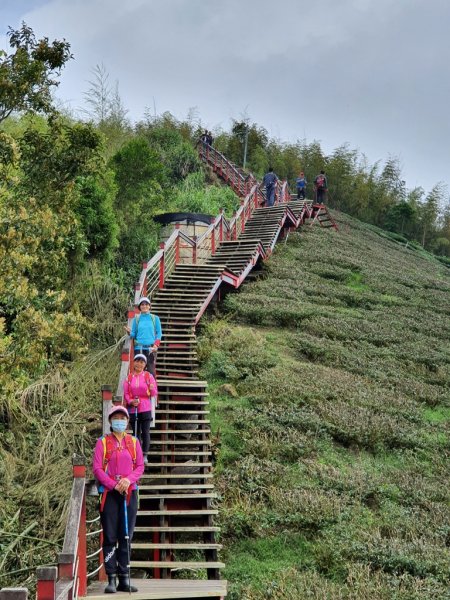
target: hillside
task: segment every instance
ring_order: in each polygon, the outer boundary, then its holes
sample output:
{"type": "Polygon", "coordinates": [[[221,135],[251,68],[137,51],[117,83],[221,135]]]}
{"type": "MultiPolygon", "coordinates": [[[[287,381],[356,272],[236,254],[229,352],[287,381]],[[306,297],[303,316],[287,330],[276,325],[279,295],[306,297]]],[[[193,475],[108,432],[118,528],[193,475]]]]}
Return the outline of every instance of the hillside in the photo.
{"type": "Polygon", "coordinates": [[[212,421],[216,435],[217,483],[221,496],[222,556],[228,566],[224,575],[231,583],[230,600],[321,598],[369,599],[444,599],[448,591],[450,558],[449,479],[450,271],[430,256],[390,240],[386,233],[341,214],[337,216],[341,232],[306,227],[278,246],[258,279],[226,298],[222,314],[204,325],[200,344],[204,375],[210,382],[212,421]]]}

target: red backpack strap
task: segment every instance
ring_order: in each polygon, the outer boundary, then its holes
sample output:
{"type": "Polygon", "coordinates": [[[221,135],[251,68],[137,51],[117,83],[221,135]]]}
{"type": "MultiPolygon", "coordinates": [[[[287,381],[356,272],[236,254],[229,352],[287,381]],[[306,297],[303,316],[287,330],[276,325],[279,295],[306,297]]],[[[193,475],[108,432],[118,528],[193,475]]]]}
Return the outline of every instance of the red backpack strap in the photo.
{"type": "Polygon", "coordinates": [[[132,458],[133,464],[133,470],[134,470],[136,463],[136,447],[137,439],[133,436],[129,434],[126,434],[125,439],[125,446],[132,458]]]}
{"type": "MultiPolygon", "coordinates": [[[[103,443],[104,454],[103,459],[103,466],[106,473],[107,466],[112,454],[116,449],[116,445],[114,441],[114,436],[111,434],[107,434],[101,438],[103,443]]],[[[130,435],[131,434],[126,434],[125,439],[125,446],[129,453],[132,459],[133,463],[133,469],[135,468],[136,460],[136,443],[137,441],[135,437],[130,435]]]]}
{"type": "Polygon", "coordinates": [[[106,473],[108,463],[111,458],[111,456],[115,449],[114,439],[112,434],[107,434],[102,437],[103,447],[103,467],[106,473]]]}

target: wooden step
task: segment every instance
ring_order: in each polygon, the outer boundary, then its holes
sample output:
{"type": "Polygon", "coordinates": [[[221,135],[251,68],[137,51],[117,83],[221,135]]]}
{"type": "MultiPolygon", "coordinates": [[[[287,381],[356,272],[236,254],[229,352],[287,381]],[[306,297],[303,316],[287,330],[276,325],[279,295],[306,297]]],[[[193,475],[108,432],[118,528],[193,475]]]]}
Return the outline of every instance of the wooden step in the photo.
{"type": "MultiPolygon", "coordinates": [[[[164,435],[187,434],[207,434],[211,433],[211,429],[197,429],[199,428],[193,429],[158,429],[154,428],[151,435],[158,434],[164,435]]],[[[195,420],[190,422],[193,424],[196,424],[195,420]]]]}
{"type": "Polygon", "coordinates": [[[184,446],[182,445],[204,446],[212,444],[211,440],[160,440],[156,440],[152,438],[151,441],[151,447],[155,446],[170,445],[179,445],[184,446]]]}
{"type": "Polygon", "coordinates": [[[225,567],[225,564],[220,562],[208,562],[170,561],[171,562],[163,561],[139,561],[131,560],[131,568],[154,568],[177,569],[191,569],[189,570],[198,569],[220,569],[225,567]]]}
{"type": "Polygon", "coordinates": [[[174,420],[176,419],[168,420],[162,420],[156,419],[155,422],[157,424],[167,424],[171,425],[182,424],[210,424],[210,420],[174,420]]]}
{"type": "Polygon", "coordinates": [[[148,527],[144,526],[136,526],[134,530],[136,533],[155,532],[170,533],[168,532],[185,533],[198,533],[219,532],[221,528],[214,526],[152,526],[148,527]]]}
{"type": "MultiPolygon", "coordinates": [[[[225,598],[227,591],[227,582],[223,580],[177,579],[153,579],[132,578],[131,583],[138,588],[138,592],[133,593],[133,600],[169,600],[184,599],[199,600],[205,598],[212,600],[216,600],[225,598]]],[[[104,588],[106,583],[102,581],[95,581],[88,586],[87,597],[91,600],[105,600],[104,588]]],[[[131,595],[127,592],[117,592],[114,597],[115,600],[129,600],[131,595]]],[[[167,568],[172,568],[172,563],[164,563],[167,568]]]]}
{"type": "MultiPolygon", "coordinates": [[[[172,468],[178,467],[195,468],[207,468],[212,467],[212,462],[203,462],[189,461],[187,462],[155,462],[147,463],[144,467],[157,468],[163,467],[172,468]]],[[[143,479],[147,475],[145,475],[140,479],[143,479]]],[[[148,476],[153,477],[150,473],[148,476]]]]}
{"type": "Polygon", "coordinates": [[[211,451],[185,451],[178,449],[179,450],[169,451],[162,450],[160,451],[148,451],[146,456],[196,456],[194,457],[201,456],[211,456],[211,451]]]}
{"type": "MultiPolygon", "coordinates": [[[[167,395],[188,396],[192,396],[205,397],[209,396],[209,392],[185,392],[175,391],[177,392],[170,391],[164,390],[166,391],[161,391],[160,390],[159,395],[167,395]]],[[[158,385],[163,385],[160,381],[158,385]]]]}
{"type": "MultiPolygon", "coordinates": [[[[162,378],[158,380],[158,386],[183,387],[183,383],[176,379],[176,380],[168,378],[162,378]]],[[[207,382],[203,380],[196,380],[191,382],[188,382],[184,385],[191,387],[200,387],[207,388],[207,382]]]]}
{"type": "Polygon", "coordinates": [[[210,414],[210,411],[206,410],[181,410],[163,409],[159,409],[157,414],[175,414],[173,415],[182,414],[210,414]]]}
{"type": "MultiPolygon", "coordinates": [[[[150,501],[155,500],[163,500],[184,499],[195,500],[199,499],[204,500],[214,500],[218,498],[218,494],[203,491],[196,493],[189,494],[184,492],[175,494],[171,491],[167,491],[156,494],[144,495],[146,494],[140,494],[140,498],[150,501]]],[[[192,490],[197,489],[193,485],[192,490]]]]}
{"type": "Polygon", "coordinates": [[[153,550],[157,549],[164,550],[219,550],[222,548],[222,544],[210,543],[195,542],[189,543],[144,543],[136,542],[132,544],[133,550],[153,550]]]}
{"type": "Polygon", "coordinates": [[[209,401],[195,400],[196,399],[190,400],[176,400],[158,398],[158,404],[185,405],[193,405],[204,406],[209,405],[209,401]]]}
{"type": "MultiPolygon", "coordinates": [[[[170,479],[197,478],[197,479],[214,478],[212,473],[176,473],[157,473],[155,474],[145,474],[140,478],[140,482],[152,480],[157,479],[170,479]]],[[[141,484],[138,489],[145,489],[141,484]]],[[[194,467],[190,466],[189,469],[194,467]]]]}
{"type": "Polygon", "coordinates": [[[182,517],[180,516],[191,517],[206,516],[217,515],[219,511],[216,509],[196,509],[194,510],[140,510],[137,516],[167,516],[182,517]]]}
{"type": "Polygon", "coordinates": [[[147,485],[139,486],[139,491],[143,490],[148,491],[154,490],[155,492],[159,490],[181,490],[206,489],[210,490],[214,489],[214,484],[195,484],[163,484],[147,485]]]}

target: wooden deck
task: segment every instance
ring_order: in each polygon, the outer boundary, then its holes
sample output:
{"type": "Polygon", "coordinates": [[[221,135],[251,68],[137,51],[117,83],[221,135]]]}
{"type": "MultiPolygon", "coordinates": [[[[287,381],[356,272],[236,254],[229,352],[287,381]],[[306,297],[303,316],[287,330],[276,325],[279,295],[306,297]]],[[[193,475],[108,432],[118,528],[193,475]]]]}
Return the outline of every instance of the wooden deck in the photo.
{"type": "MultiPolygon", "coordinates": [[[[222,580],[218,580],[148,579],[132,579],[132,583],[137,587],[139,591],[130,595],[129,593],[121,592],[114,594],[114,600],[136,600],[166,600],[207,598],[220,600],[226,596],[227,590],[227,582],[222,580]]],[[[91,600],[104,600],[110,596],[104,595],[104,589],[107,583],[98,581],[89,586],[87,597],[91,600]]]]}

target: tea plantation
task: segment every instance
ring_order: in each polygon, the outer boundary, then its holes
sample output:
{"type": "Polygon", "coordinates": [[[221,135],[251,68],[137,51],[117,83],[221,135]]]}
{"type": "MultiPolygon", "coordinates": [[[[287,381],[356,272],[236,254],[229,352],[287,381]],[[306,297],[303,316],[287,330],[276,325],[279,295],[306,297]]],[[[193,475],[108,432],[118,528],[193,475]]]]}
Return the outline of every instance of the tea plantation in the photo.
{"type": "Polygon", "coordinates": [[[449,598],[450,546],[449,470],[450,430],[450,271],[429,254],[391,239],[387,233],[337,213],[340,232],[307,226],[279,244],[257,279],[227,296],[220,312],[203,326],[200,345],[203,376],[209,380],[218,488],[220,492],[223,553],[231,600],[298,599],[404,600],[449,598]]]}

